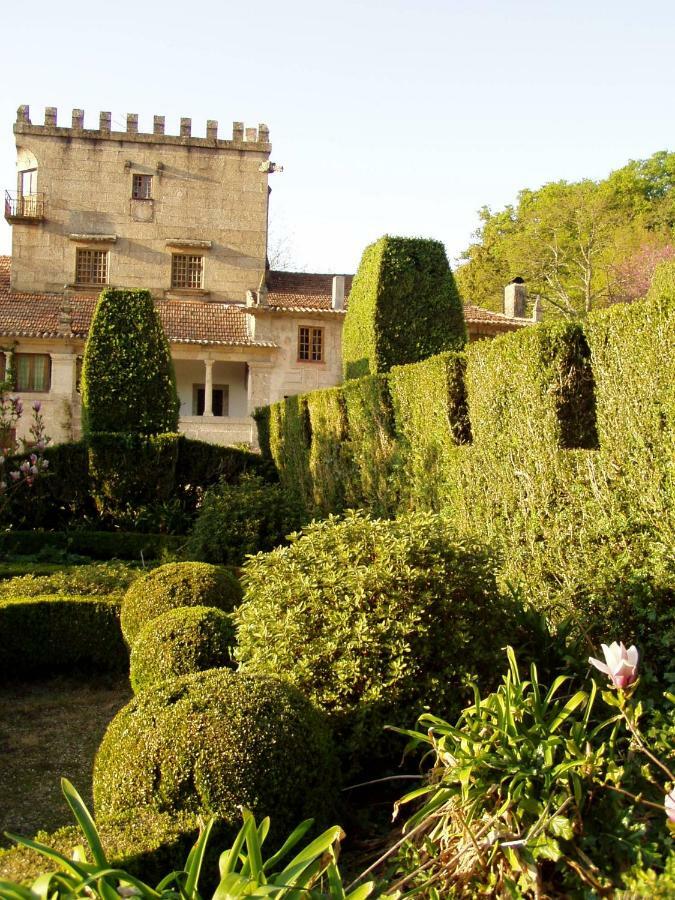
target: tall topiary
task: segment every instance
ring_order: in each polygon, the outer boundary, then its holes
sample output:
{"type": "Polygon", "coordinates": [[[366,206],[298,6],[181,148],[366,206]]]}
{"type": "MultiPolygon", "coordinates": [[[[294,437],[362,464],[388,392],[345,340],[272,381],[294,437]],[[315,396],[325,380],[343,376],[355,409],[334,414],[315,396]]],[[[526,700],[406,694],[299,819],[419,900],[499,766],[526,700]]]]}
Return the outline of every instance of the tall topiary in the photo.
{"type": "Polygon", "coordinates": [[[109,288],[102,291],[96,306],[84,354],[81,385],[84,427],[86,432],[121,432],[147,435],[177,431],[179,402],[177,396],[174,371],[167,340],[148,290],[126,290],[109,288]]]}
{"type": "Polygon", "coordinates": [[[391,370],[392,366],[416,362],[442,351],[461,349],[467,340],[461,300],[442,243],[429,239],[384,236],[365,250],[350,292],[348,309],[343,332],[343,363],[345,379],[349,379],[391,370]]]}

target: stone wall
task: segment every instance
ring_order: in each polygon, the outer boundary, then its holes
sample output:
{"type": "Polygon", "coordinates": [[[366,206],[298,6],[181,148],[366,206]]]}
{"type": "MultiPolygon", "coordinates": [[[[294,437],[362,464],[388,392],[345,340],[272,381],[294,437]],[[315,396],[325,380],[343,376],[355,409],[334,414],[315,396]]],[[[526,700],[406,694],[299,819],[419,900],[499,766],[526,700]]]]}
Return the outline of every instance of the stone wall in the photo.
{"type": "Polygon", "coordinates": [[[190,119],[181,120],[181,135],[165,135],[163,117],[155,117],[154,134],[138,133],[138,117],[128,115],[126,131],[111,131],[110,115],[102,112],[98,129],[85,129],[82,111],[73,111],[72,127],[58,127],[55,110],[47,108],[44,125],[32,125],[27,107],[20,107],[15,128],[18,170],[37,166],[37,191],[44,196],[44,219],[36,223],[14,222],[11,279],[13,291],[59,291],[74,283],[77,248],[104,250],[109,254],[109,283],[118,286],[149,289],[157,296],[171,294],[171,252],[196,254],[204,257],[203,291],[192,291],[192,295],[220,301],[244,302],[247,289],[257,289],[264,274],[267,232],[269,133],[265,125],[250,130],[235,122],[230,140],[218,139],[216,122],[207,122],[207,137],[192,137],[190,119]],[[151,176],[151,199],[132,199],[133,175],[151,176]]]}

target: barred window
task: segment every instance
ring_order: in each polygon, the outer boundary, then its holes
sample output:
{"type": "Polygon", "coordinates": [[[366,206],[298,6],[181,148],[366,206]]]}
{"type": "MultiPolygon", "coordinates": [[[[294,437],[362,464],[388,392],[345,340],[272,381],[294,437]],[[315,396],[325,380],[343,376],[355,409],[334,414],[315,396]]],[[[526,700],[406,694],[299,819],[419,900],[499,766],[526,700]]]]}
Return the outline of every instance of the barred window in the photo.
{"type": "Polygon", "coordinates": [[[152,175],[136,174],[132,175],[132,198],[144,200],[152,198],[152,175]]]}
{"type": "Polygon", "coordinates": [[[46,392],[50,390],[51,359],[48,354],[31,354],[15,353],[14,361],[15,390],[23,392],[46,392]]]}
{"type": "Polygon", "coordinates": [[[108,251],[98,250],[78,249],[76,252],[76,284],[108,284],[108,251]]]}
{"type": "Polygon", "coordinates": [[[318,362],[323,361],[323,328],[312,328],[303,326],[299,328],[298,347],[298,359],[301,361],[314,361],[318,362]]]}
{"type": "Polygon", "coordinates": [[[172,254],[171,286],[174,288],[199,289],[203,287],[203,257],[184,254],[172,254]]]}

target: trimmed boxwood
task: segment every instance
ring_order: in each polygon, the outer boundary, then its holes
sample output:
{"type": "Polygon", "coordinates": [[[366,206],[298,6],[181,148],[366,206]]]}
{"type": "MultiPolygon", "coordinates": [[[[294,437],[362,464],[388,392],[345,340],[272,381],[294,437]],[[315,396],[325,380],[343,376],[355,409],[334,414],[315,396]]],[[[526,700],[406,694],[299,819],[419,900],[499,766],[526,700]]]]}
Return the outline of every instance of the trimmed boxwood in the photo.
{"type": "MultiPolygon", "coordinates": [[[[153,885],[157,883],[171,871],[182,867],[199,830],[195,817],[188,814],[163,814],[146,808],[133,810],[109,819],[98,818],[96,824],[104,850],[113,867],[121,868],[153,885]]],[[[0,850],[0,878],[29,885],[44,872],[58,870],[59,865],[33,850],[22,846],[0,850]]],[[[84,836],[78,827],[71,825],[59,829],[52,833],[40,832],[34,838],[71,859],[75,847],[85,844],[84,836]]]]}
{"type": "Polygon", "coordinates": [[[462,305],[448,262],[443,244],[435,240],[385,235],[365,250],[351,289],[342,338],[344,377],[349,379],[387,371],[394,365],[401,365],[418,361],[445,350],[460,350],[467,340],[462,305]]]}
{"type": "Polygon", "coordinates": [[[95,759],[93,782],[94,803],[97,816],[108,817],[130,809],[149,808],[172,814],[178,812],[214,814],[235,826],[240,822],[240,806],[248,808],[257,816],[272,815],[274,832],[285,835],[305,817],[330,815],[335,799],[336,778],[335,759],[330,733],[317,711],[295,688],[276,678],[241,675],[226,669],[214,669],[172,680],[155,689],[139,693],[111,722],[95,759]]]}
{"type": "Polygon", "coordinates": [[[327,714],[336,729],[347,770],[372,765],[377,756],[397,756],[400,748],[382,731],[386,723],[410,727],[427,704],[451,717],[466,698],[464,680],[471,672],[481,677],[483,685],[492,685],[499,670],[502,645],[508,643],[514,621],[510,604],[497,591],[494,574],[495,562],[483,547],[460,539],[440,516],[431,514],[408,515],[392,521],[373,519],[362,513],[351,512],[342,520],[335,517],[309,525],[292,545],[249,559],[244,572],[245,599],[233,615],[238,626],[238,647],[235,652],[242,672],[260,675],[277,674],[291,682],[327,714]]]}
{"type": "Polygon", "coordinates": [[[46,595],[48,596],[12,597],[0,599],[0,676],[5,677],[69,671],[75,668],[92,671],[127,671],[128,656],[119,626],[119,601],[102,596],[74,596],[46,595]]]}
{"type": "Polygon", "coordinates": [[[233,665],[231,651],[235,641],[235,631],[229,615],[212,606],[179,607],[162,614],[143,627],[133,643],[130,659],[130,680],[135,694],[176,677],[209,669],[233,665]]]}
{"type": "Polygon", "coordinates": [[[135,582],[125,596],[122,608],[121,623],[125,640],[131,646],[142,627],[169,610],[185,606],[207,606],[216,607],[226,612],[231,612],[241,599],[241,588],[236,577],[226,568],[199,562],[178,562],[160,566],[135,582]]]}

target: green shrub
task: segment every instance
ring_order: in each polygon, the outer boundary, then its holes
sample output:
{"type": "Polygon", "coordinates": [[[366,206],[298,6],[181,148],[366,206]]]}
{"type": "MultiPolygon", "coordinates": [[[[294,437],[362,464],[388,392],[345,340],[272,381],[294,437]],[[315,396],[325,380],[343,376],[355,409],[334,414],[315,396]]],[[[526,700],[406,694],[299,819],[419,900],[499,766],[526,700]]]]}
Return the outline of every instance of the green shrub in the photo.
{"type": "Polygon", "coordinates": [[[114,517],[126,513],[128,509],[169,499],[174,491],[179,439],[179,434],[163,434],[147,435],[117,432],[111,433],[95,432],[88,437],[90,488],[98,510],[104,516],[114,517]]]}
{"type": "Polygon", "coordinates": [[[176,677],[214,668],[232,666],[231,650],[235,642],[235,632],[230,616],[216,608],[203,606],[177,608],[164,613],[146,624],[137,635],[132,646],[130,660],[130,680],[135,694],[176,677]]]}
{"type": "Polygon", "coordinates": [[[178,441],[178,454],[175,470],[175,489],[182,502],[192,511],[197,506],[204,490],[220,482],[237,483],[245,473],[257,473],[270,476],[274,473],[268,461],[263,460],[260,455],[247,450],[235,447],[226,447],[188,438],[181,434],[178,441]]]}
{"type": "Polygon", "coordinates": [[[269,430],[269,440],[270,450],[281,481],[287,492],[293,496],[302,509],[311,514],[313,503],[313,494],[309,458],[309,452],[312,439],[310,418],[305,395],[296,395],[272,405],[270,409],[269,430]]]}
{"type": "Polygon", "coordinates": [[[335,760],[329,732],[310,702],[291,686],[275,678],[244,676],[227,669],[215,669],[176,679],[150,691],[142,691],[114,717],[101,744],[94,764],[93,791],[97,816],[107,817],[131,809],[150,807],[161,812],[212,813],[234,825],[239,822],[241,805],[258,815],[274,814],[274,826],[284,834],[307,815],[329,816],[335,799],[335,760]]]}
{"type": "Polygon", "coordinates": [[[29,574],[0,581],[0,599],[4,597],[19,596],[24,597],[53,594],[67,594],[107,596],[124,593],[141,574],[140,570],[120,562],[110,562],[66,567],[46,575],[35,575],[29,574]]]}
{"type": "Polygon", "coordinates": [[[343,393],[340,387],[326,390],[317,391],[307,395],[307,404],[312,438],[309,459],[309,467],[313,490],[312,507],[317,514],[324,516],[331,512],[340,512],[345,508],[349,484],[354,480],[353,463],[347,438],[348,434],[347,413],[343,393]]]}
{"type": "MultiPolygon", "coordinates": [[[[369,755],[382,752],[384,724],[412,724],[426,703],[442,704],[440,708],[458,709],[463,696],[462,681],[471,672],[490,684],[499,652],[513,625],[511,608],[497,593],[491,557],[481,546],[461,541],[439,516],[427,514],[408,515],[393,521],[375,520],[354,511],[341,520],[334,518],[309,525],[291,545],[248,560],[244,572],[245,600],[235,613],[239,645],[235,652],[243,672],[259,675],[275,673],[289,680],[331,717],[349,766],[370,765],[369,755]]],[[[391,754],[391,739],[385,741],[391,754]]]]}
{"type": "MultiPolygon", "coordinates": [[[[111,863],[138,877],[157,882],[169,872],[180,865],[198,833],[198,823],[193,815],[160,813],[148,808],[132,810],[108,819],[98,819],[96,823],[102,845],[111,863]]],[[[57,870],[57,863],[46,864],[44,857],[36,851],[23,846],[0,850],[0,878],[23,884],[30,884],[47,870],[57,870]]],[[[76,826],[70,825],[51,833],[40,832],[34,838],[71,859],[74,849],[84,843],[83,832],[76,826]]]]}
{"type": "Polygon", "coordinates": [[[60,551],[65,554],[76,554],[100,560],[120,559],[137,561],[158,559],[166,551],[175,550],[185,542],[183,538],[160,534],[144,534],[124,532],[102,532],[82,530],[64,532],[10,531],[0,535],[0,548],[6,553],[29,555],[44,554],[46,550],[60,551]]]}
{"type": "Polygon", "coordinates": [[[388,371],[393,366],[419,361],[444,350],[460,350],[467,340],[461,301],[441,242],[426,239],[384,236],[365,250],[351,289],[342,338],[344,373],[346,379],[388,371]]]}
{"type": "MultiPolygon", "coordinates": [[[[7,504],[2,512],[2,518],[15,527],[32,528],[63,528],[95,510],[89,493],[88,452],[84,442],[59,444],[45,449],[42,455],[48,463],[47,473],[29,486],[22,482],[17,489],[7,492],[3,498],[7,504]]],[[[16,468],[26,457],[20,455],[6,461],[6,471],[16,468]]]]}
{"type": "Polygon", "coordinates": [[[238,484],[229,484],[225,481],[207,491],[185,549],[185,555],[190,558],[217,564],[240,565],[248,554],[271,549],[284,542],[286,535],[300,526],[302,519],[297,503],[280,484],[268,484],[259,476],[245,475],[238,484]]]}
{"type": "Polygon", "coordinates": [[[212,606],[229,613],[241,600],[241,589],[237,579],[228,569],[200,562],[179,562],[162,565],[134,583],[125,596],[122,608],[121,625],[125,640],[131,646],[142,627],[169,610],[187,606],[212,606]]]}
{"type": "Polygon", "coordinates": [[[119,603],[108,597],[67,595],[63,596],[54,594],[45,596],[5,596],[0,599],[0,645],[3,649],[0,659],[0,676],[5,677],[19,677],[39,673],[46,674],[77,669],[92,671],[126,671],[128,664],[128,654],[122,638],[119,622],[119,603]]]}
{"type": "Polygon", "coordinates": [[[102,291],[95,309],[84,353],[81,382],[83,425],[86,434],[98,432],[121,432],[150,435],[177,431],[179,403],[176,391],[175,376],[168,343],[149,291],[106,288],[102,291]]]}

